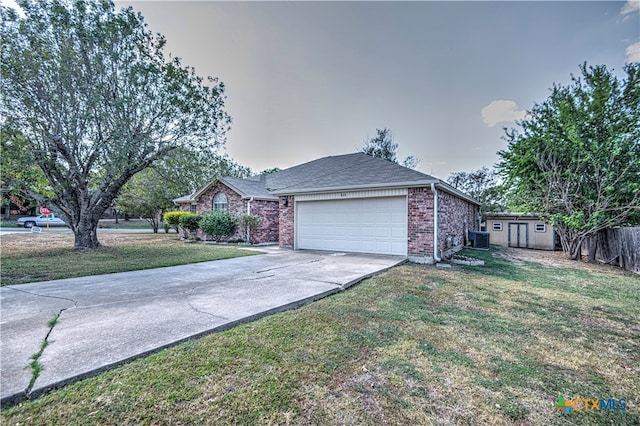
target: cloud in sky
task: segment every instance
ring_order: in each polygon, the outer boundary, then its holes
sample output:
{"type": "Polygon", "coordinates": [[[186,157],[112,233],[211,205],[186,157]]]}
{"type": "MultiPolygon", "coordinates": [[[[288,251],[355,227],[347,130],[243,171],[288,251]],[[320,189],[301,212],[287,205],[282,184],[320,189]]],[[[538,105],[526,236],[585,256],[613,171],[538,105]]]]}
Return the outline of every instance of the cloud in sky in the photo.
{"type": "Polygon", "coordinates": [[[621,10],[620,14],[624,16],[624,19],[628,19],[632,14],[636,12],[640,12],[640,1],[636,0],[627,0],[627,1],[621,10]]]}
{"type": "Polygon", "coordinates": [[[633,62],[640,62],[640,42],[637,42],[627,47],[625,51],[626,56],[626,60],[628,63],[633,62]]]}
{"type": "Polygon", "coordinates": [[[526,111],[518,109],[516,102],[509,100],[496,100],[482,108],[481,112],[483,117],[483,121],[490,127],[494,127],[497,123],[510,122],[519,120],[525,117],[526,111]]]}

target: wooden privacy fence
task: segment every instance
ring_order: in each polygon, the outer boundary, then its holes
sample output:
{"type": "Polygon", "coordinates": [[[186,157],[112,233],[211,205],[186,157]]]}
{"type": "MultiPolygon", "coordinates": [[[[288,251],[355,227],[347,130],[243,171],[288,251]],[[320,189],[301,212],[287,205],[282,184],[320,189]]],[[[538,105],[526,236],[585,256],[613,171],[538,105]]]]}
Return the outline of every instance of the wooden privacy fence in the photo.
{"type": "Polygon", "coordinates": [[[640,227],[621,227],[603,230],[599,232],[586,241],[586,248],[591,259],[605,263],[619,266],[627,270],[640,274],[640,227]]]}

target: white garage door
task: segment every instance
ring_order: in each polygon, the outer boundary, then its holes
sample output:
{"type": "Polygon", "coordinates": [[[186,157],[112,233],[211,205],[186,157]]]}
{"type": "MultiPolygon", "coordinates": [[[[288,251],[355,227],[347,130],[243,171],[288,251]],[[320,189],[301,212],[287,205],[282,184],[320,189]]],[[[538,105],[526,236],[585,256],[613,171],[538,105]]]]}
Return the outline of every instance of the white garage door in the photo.
{"type": "Polygon", "coordinates": [[[406,197],[384,197],[382,198],[368,198],[341,200],[307,201],[297,203],[297,248],[302,249],[310,249],[368,253],[407,255],[407,204],[406,197]]]}

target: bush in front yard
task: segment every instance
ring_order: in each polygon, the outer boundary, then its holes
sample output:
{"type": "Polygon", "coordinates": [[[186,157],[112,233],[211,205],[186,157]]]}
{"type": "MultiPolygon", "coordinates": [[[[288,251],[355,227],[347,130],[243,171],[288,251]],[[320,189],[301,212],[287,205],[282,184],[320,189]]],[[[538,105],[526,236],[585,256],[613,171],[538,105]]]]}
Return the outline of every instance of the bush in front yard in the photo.
{"type": "Polygon", "coordinates": [[[195,234],[200,227],[199,222],[202,216],[198,214],[192,213],[188,213],[179,217],[179,222],[180,226],[184,229],[188,230],[191,234],[195,234]]]}
{"type": "Polygon", "coordinates": [[[213,237],[216,241],[220,241],[224,237],[228,237],[234,234],[237,224],[237,218],[233,215],[225,211],[212,211],[201,216],[199,223],[200,229],[206,234],[213,237]]]}
{"type": "Polygon", "coordinates": [[[179,235],[180,217],[191,214],[190,212],[182,211],[171,211],[170,212],[166,212],[163,216],[165,223],[173,227],[179,235]]]}
{"type": "Polygon", "coordinates": [[[247,237],[248,242],[252,244],[256,243],[255,238],[255,233],[257,229],[263,222],[264,218],[257,216],[245,213],[240,215],[238,219],[239,225],[242,230],[246,231],[247,237]]]}

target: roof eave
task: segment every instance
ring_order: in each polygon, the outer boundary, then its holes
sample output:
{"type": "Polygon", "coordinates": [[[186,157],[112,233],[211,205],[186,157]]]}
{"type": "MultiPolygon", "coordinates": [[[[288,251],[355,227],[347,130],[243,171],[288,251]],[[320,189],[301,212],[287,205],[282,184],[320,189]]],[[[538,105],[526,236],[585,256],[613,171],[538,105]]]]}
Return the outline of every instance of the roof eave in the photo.
{"type": "Polygon", "coordinates": [[[440,180],[436,184],[437,187],[442,190],[463,199],[473,204],[480,206],[482,205],[482,203],[466,194],[460,191],[448,184],[440,180]]]}
{"type": "Polygon", "coordinates": [[[301,194],[305,194],[329,192],[350,191],[359,190],[382,189],[421,187],[429,186],[433,183],[440,189],[465,200],[473,204],[481,205],[480,202],[438,179],[429,179],[429,180],[383,183],[356,185],[333,187],[307,188],[302,189],[290,188],[280,190],[270,191],[275,195],[281,196],[301,194]]]}
{"type": "Polygon", "coordinates": [[[308,188],[289,188],[271,191],[275,195],[281,196],[290,195],[303,194],[346,191],[363,190],[376,189],[386,189],[403,188],[429,186],[432,183],[438,183],[440,180],[427,180],[404,182],[377,183],[373,184],[354,185],[330,187],[308,188]]]}

